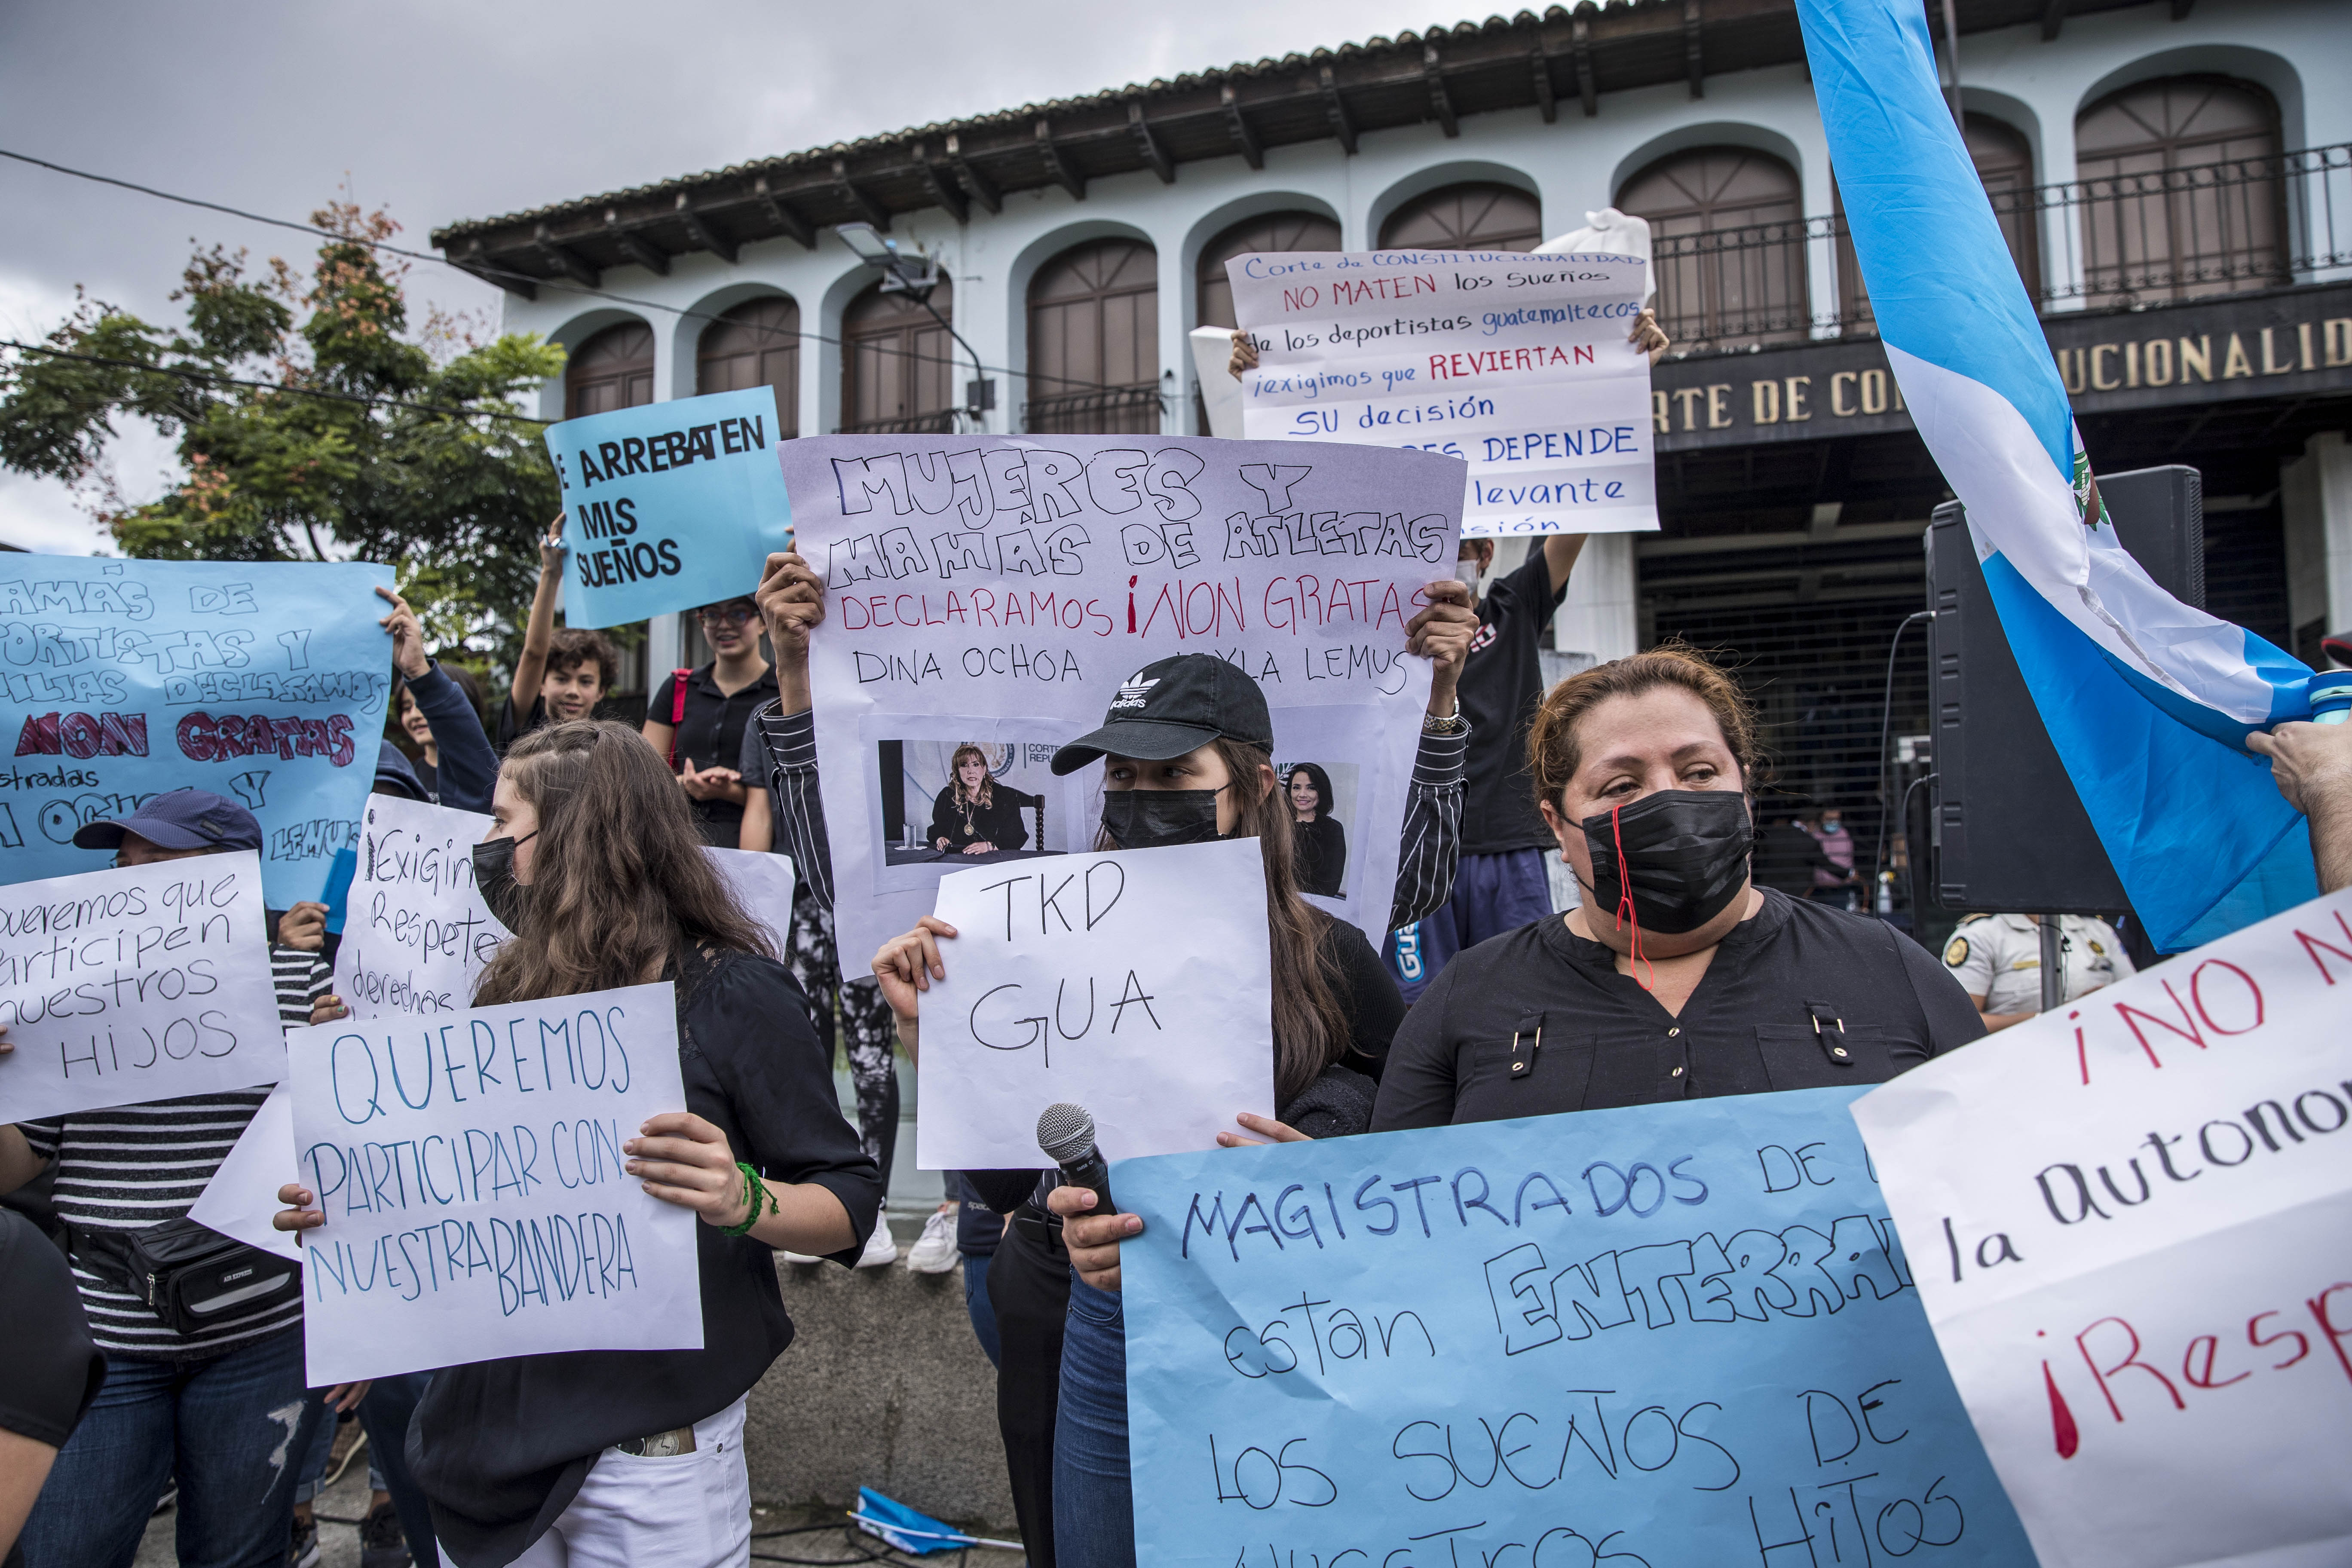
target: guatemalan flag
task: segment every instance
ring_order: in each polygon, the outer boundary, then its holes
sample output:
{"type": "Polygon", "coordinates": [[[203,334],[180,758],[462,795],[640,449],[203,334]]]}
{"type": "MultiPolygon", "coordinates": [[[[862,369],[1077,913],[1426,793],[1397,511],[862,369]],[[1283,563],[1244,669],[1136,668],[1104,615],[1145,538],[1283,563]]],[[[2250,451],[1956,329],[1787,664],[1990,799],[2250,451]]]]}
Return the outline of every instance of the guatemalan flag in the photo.
{"type": "Polygon", "coordinates": [[[1960,501],[2006,634],[2053,741],[2153,942],[2166,952],[2198,944],[2317,895],[2305,824],[2276,790],[2266,762],[2243,748],[2250,731],[2309,715],[2305,666],[2256,635],[2182,604],[2158,585],[2123,548],[2102,507],[2052,353],[1938,84],[1920,0],[1798,0],[1805,46],[1851,234],[1890,363],[1916,426],[1960,501]]]}

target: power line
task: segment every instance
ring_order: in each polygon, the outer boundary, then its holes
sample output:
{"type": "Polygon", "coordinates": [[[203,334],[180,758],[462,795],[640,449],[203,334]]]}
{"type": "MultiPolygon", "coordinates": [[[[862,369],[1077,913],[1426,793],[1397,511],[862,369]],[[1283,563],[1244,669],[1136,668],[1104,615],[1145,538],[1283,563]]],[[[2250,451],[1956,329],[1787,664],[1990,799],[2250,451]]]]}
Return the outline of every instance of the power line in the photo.
{"type": "Polygon", "coordinates": [[[551,422],[499,410],[432,405],[389,397],[340,392],[233,376],[223,373],[153,364],[137,361],[83,353],[1,339],[0,348],[173,377],[202,384],[222,384],[299,396],[464,417],[478,416],[543,427],[551,422]]]}
{"type": "MultiPolygon", "coordinates": [[[[673,314],[682,320],[717,323],[724,317],[663,302],[545,279],[485,264],[480,269],[463,266],[438,252],[426,252],[178,194],[0,148],[0,157],[74,177],[237,218],[449,268],[478,281],[496,281],[490,273],[541,289],[673,314]]],[[[1032,382],[1049,382],[1086,391],[1126,391],[1105,384],[1002,367],[978,366],[983,372],[1032,382]]],[[[765,335],[815,342],[840,347],[862,346],[872,352],[876,344],[854,345],[847,340],[801,331],[789,331],[737,321],[730,325],[765,335]]],[[[953,356],[939,357],[907,349],[881,349],[881,353],[922,363],[954,365],[953,356]]]]}

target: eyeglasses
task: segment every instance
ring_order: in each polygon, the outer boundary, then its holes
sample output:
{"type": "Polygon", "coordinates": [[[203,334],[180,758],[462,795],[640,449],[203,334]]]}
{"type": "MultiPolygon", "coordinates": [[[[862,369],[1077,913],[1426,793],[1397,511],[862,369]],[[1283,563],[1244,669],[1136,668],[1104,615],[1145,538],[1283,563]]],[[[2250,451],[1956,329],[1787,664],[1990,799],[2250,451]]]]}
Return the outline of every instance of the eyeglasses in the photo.
{"type": "Polygon", "coordinates": [[[707,608],[697,611],[698,619],[706,626],[721,625],[743,626],[757,617],[757,610],[746,607],[707,608]]]}

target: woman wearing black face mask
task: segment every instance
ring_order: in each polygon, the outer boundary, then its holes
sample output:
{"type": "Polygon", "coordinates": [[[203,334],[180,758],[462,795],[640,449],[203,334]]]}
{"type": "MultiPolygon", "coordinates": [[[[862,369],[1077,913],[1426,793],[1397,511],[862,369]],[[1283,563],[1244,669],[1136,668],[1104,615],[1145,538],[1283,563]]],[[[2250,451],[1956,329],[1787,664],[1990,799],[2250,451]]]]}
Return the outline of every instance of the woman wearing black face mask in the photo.
{"type": "MultiPolygon", "coordinates": [[[[559,1568],[569,1560],[712,1566],[748,1561],[750,1496],[740,1444],[746,1394],[793,1336],[776,1282],[774,1250],[786,1247],[855,1263],[882,1201],[878,1172],[842,1118],[806,999],[705,856],[686,799],[659,755],[620,724],[573,721],[532,731],[511,749],[496,781],[491,835],[475,847],[476,878],[488,907],[515,933],[479,977],[477,1005],[544,999],[669,979],[675,986],[685,1108],[649,1118],[621,1147],[628,1174],[655,1197],[695,1211],[703,1338],[700,1351],[546,1352],[438,1371],[410,1426],[409,1453],[446,1554],[467,1564],[559,1568]]],[[[327,1223],[309,1192],[288,1186],[278,1228],[299,1231],[327,1223]]]]}
{"type": "Polygon", "coordinates": [[[1938,963],[1890,926],[1752,886],[1748,869],[1753,833],[1748,795],[1759,762],[1751,710],[1731,679],[1693,652],[1664,648],[1598,667],[1562,682],[1546,697],[1530,734],[1530,763],[1544,815],[1584,893],[1580,907],[1486,942],[1458,956],[1422,996],[1394,1041],[1373,1124],[1382,1131],[1780,1089],[1879,1082],[1984,1033],[1971,1002],[1938,963]]]}

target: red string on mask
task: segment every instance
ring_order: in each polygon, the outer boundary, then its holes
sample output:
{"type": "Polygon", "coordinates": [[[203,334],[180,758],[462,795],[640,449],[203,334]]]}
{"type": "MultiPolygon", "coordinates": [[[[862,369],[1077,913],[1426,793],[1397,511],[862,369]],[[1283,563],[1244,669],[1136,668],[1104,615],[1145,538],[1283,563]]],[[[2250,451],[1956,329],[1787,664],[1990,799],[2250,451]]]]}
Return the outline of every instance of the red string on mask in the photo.
{"type": "Polygon", "coordinates": [[[1629,869],[1622,847],[1621,816],[1622,807],[1621,804],[1612,807],[1612,834],[1616,849],[1621,894],[1616,914],[1616,929],[1622,931],[1630,922],[1633,935],[1629,958],[1629,973],[1637,963],[1649,971],[1648,979],[1639,973],[1633,973],[1633,976],[1645,991],[1654,991],[1654,969],[1642,949],[1641,934],[1631,886],[1629,869]]]}

